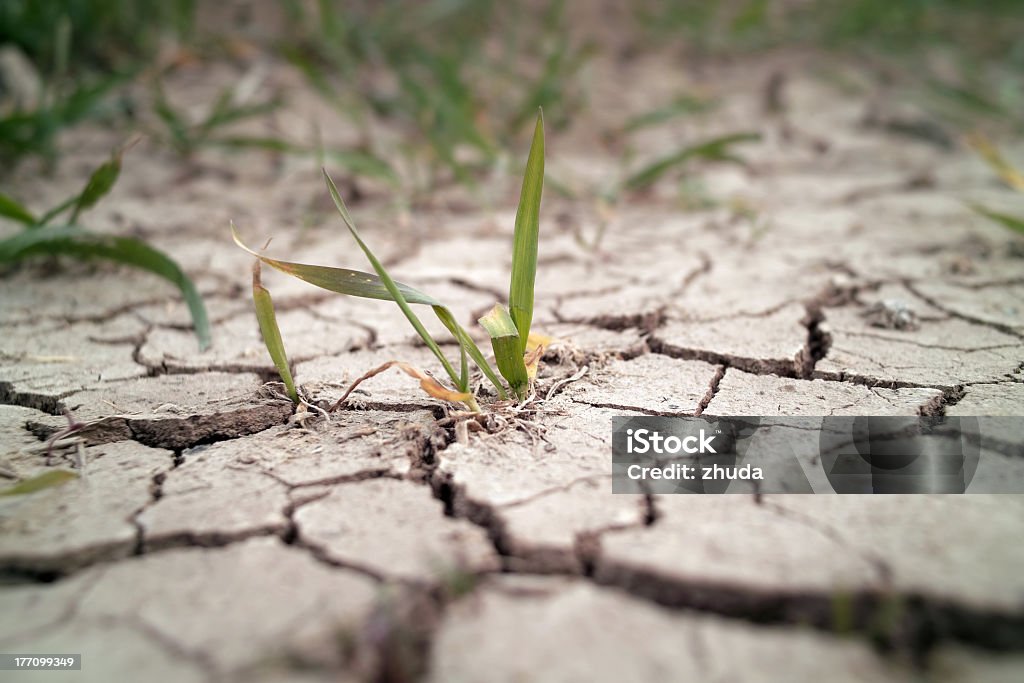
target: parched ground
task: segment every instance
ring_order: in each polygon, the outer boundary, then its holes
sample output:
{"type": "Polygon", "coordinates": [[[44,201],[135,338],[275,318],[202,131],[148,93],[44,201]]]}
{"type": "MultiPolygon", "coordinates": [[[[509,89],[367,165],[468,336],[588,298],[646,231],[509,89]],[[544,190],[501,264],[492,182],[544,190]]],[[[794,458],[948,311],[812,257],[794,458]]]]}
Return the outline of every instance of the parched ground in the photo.
{"type": "MultiPolygon", "coordinates": [[[[694,166],[693,176],[717,205],[683,211],[671,181],[616,208],[597,250],[582,247],[605,214],[549,190],[544,203],[536,328],[558,339],[545,358],[535,402],[516,416],[505,410],[458,439],[449,410],[395,371],[371,379],[330,419],[298,415],[273,393],[274,369],[261,343],[248,292],[250,258],[229,241],[232,218],[252,245],[274,235],[270,253],[295,260],[367,268],[330,210],[314,162],[252,154],[225,156],[207,150],[186,164],[146,140],[129,154],[121,183],[87,223],[144,237],[178,259],[204,292],[214,326],[214,346],[201,354],[173,287],[128,269],[41,261],[5,276],[0,308],[0,475],[15,479],[84,463],[79,480],[31,495],[0,498],[0,651],[84,653],[84,670],[68,681],[580,681],[584,680],[1017,681],[1024,671],[1024,498],[1010,495],[884,497],[828,496],[611,496],[610,440],[612,415],[1015,415],[1024,404],[1024,253],[1020,241],[966,209],[965,198],[1008,210],[1015,199],[975,157],[934,140],[899,136],[920,112],[879,105],[877,86],[862,77],[853,93],[814,70],[816,56],[784,55],[693,72],[645,59],[619,64],[597,61],[592,113],[567,132],[548,130],[548,171],[580,187],[621,175],[615,148],[595,144],[593,130],[664,101],[695,79],[724,103],[711,115],[636,135],[637,155],[647,159],[705,135],[755,129],[764,139],[741,149],[748,166],[694,166]],[[65,409],[89,426],[48,461],[44,441],[64,424],[65,409]],[[786,73],[782,112],[765,113],[765,85],[786,73]],[[912,310],[917,327],[888,326],[899,308],[912,310]]],[[[506,290],[516,181],[498,174],[474,197],[455,187],[407,213],[389,207],[385,190],[363,182],[353,209],[365,235],[398,277],[448,302],[468,327],[506,290]]],[[[333,402],[356,376],[393,357],[436,371],[436,363],[391,304],[342,298],[266,271],[297,380],[315,400],[333,402]]],[[[72,133],[54,181],[23,173],[14,192],[42,208],[72,191],[122,134],[89,129],[72,133]]],[[[268,124],[302,138],[326,109],[276,65],[270,81],[292,87],[287,109],[268,124]]],[[[181,75],[174,88],[199,103],[237,72],[222,67],[181,75]]],[[[1024,453],[1004,449],[1007,471],[1022,475],[1024,453]]],[[[328,125],[324,137],[351,142],[352,131],[328,125]]],[[[20,673],[6,680],[54,680],[52,673],[20,673]]]]}

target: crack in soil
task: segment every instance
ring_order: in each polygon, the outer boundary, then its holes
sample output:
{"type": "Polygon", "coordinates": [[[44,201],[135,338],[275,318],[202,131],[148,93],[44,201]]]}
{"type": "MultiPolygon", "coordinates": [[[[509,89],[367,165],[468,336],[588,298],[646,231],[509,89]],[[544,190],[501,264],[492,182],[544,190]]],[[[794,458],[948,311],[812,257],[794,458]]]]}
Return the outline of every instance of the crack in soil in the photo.
{"type": "Polygon", "coordinates": [[[663,305],[653,310],[639,313],[607,314],[602,314],[591,317],[577,318],[565,318],[557,307],[551,310],[557,322],[568,324],[582,324],[613,331],[624,331],[632,328],[649,333],[657,329],[662,324],[667,306],[663,305]]]}
{"type": "MultiPolygon", "coordinates": [[[[438,472],[438,454],[455,441],[454,427],[447,427],[441,439],[425,439],[421,453],[415,458],[426,475],[408,478],[428,486],[443,504],[445,515],[469,521],[486,531],[507,573],[581,576],[601,586],[622,590],[635,597],[675,609],[694,609],[755,624],[809,625],[831,634],[863,636],[881,647],[907,651],[920,661],[939,643],[951,640],[995,651],[1020,651],[1024,642],[1024,615],[1010,615],[968,607],[949,600],[909,593],[896,593],[887,588],[892,571],[882,558],[866,557],[876,568],[882,587],[845,594],[809,591],[768,591],[699,580],[662,576],[650,570],[610,562],[601,555],[601,538],[605,533],[657,523],[658,513],[653,496],[647,495],[637,501],[644,513],[642,522],[613,525],[577,533],[571,548],[561,552],[520,550],[508,534],[500,511],[528,501],[498,507],[470,499],[464,488],[453,483],[451,474],[438,472]],[[850,604],[850,624],[838,624],[835,617],[837,600],[850,604]]],[[[458,596],[449,595],[436,581],[419,584],[394,580],[372,569],[331,557],[325,549],[303,538],[294,516],[298,508],[329,494],[329,489],[300,500],[292,500],[283,511],[286,523],[233,534],[183,534],[149,543],[136,517],[161,498],[166,471],[153,476],[150,501],[131,517],[139,533],[134,546],[134,555],[151,554],[180,547],[222,547],[263,535],[277,535],[285,544],[300,548],[324,566],[354,571],[383,584],[399,584],[419,604],[415,609],[389,613],[389,636],[369,647],[375,681],[380,679],[396,661],[392,649],[399,646],[389,637],[414,633],[417,646],[400,657],[404,671],[414,671],[413,681],[426,671],[438,625],[446,609],[458,596]]],[[[772,502],[765,506],[773,513],[789,517],[844,546],[846,542],[833,528],[772,502]]],[[[381,473],[371,471],[289,486],[289,493],[317,486],[329,486],[377,477],[381,473]]],[[[24,580],[49,582],[70,576],[71,572],[20,576],[24,580]]],[[[378,610],[363,626],[366,631],[376,630],[382,617],[378,610]]],[[[709,389],[710,396],[727,370],[723,365],[709,389]]],[[[108,561],[125,560],[109,556],[108,561]]]]}
{"type": "Polygon", "coordinates": [[[695,416],[699,413],[695,411],[686,411],[672,410],[662,411],[631,405],[627,405],[608,402],[589,401],[573,397],[571,400],[576,404],[589,406],[595,408],[599,408],[615,410],[631,413],[637,413],[645,415],[663,417],[684,417],[695,416]]]}
{"type": "Polygon", "coordinates": [[[61,416],[65,407],[62,400],[76,393],[81,389],[74,389],[52,395],[30,392],[15,391],[13,383],[5,381],[0,381],[0,404],[22,407],[31,409],[55,416],[61,416]]]}
{"type": "Polygon", "coordinates": [[[715,352],[709,350],[675,346],[653,336],[648,341],[651,352],[683,360],[698,360],[714,365],[740,370],[757,375],[773,375],[790,378],[804,378],[804,369],[807,364],[806,347],[799,352],[793,360],[766,359],[715,352]]]}
{"type": "Polygon", "coordinates": [[[807,329],[807,340],[805,348],[804,362],[800,376],[805,379],[811,379],[818,362],[826,357],[832,345],[832,337],[824,325],[826,319],[823,309],[819,303],[823,295],[819,295],[816,299],[804,304],[808,314],[801,322],[807,329]]]}
{"type": "Polygon", "coordinates": [[[593,580],[601,585],[622,589],[634,596],[674,609],[692,609],[756,624],[808,625],[831,634],[865,637],[884,648],[909,652],[919,662],[942,641],[956,641],[993,651],[1020,652],[1024,641],[1024,615],[1013,615],[961,605],[952,601],[913,593],[890,592],[872,589],[851,592],[765,591],[710,580],[676,579],[648,570],[601,560],[598,552],[593,580]],[[848,609],[847,623],[839,623],[836,613],[840,603],[848,609]]]}
{"type": "MultiPolygon", "coordinates": [[[[129,415],[104,417],[89,422],[75,432],[75,436],[83,439],[89,446],[128,440],[152,447],[180,451],[198,446],[245,437],[288,422],[295,408],[289,401],[267,401],[260,405],[250,405],[239,409],[205,415],[196,414],[179,417],[157,417],[150,415],[129,415]]],[[[42,441],[61,429],[51,424],[30,420],[25,427],[42,441]]]]}
{"type": "Polygon", "coordinates": [[[707,391],[694,412],[694,416],[701,416],[719,390],[721,382],[725,375],[727,367],[723,365],[717,366],[714,374],[711,380],[707,391]]]}
{"type": "Polygon", "coordinates": [[[713,263],[708,254],[699,250],[696,254],[700,262],[698,266],[692,269],[683,277],[678,288],[672,292],[672,298],[677,298],[682,296],[692,285],[699,278],[709,275],[713,268],[713,263]]]}
{"type": "MultiPolygon", "coordinates": [[[[646,570],[604,561],[601,551],[601,536],[610,532],[638,526],[634,524],[614,525],[577,534],[571,553],[577,563],[566,563],[562,553],[543,552],[536,554],[520,551],[508,534],[500,513],[504,506],[494,506],[469,499],[464,488],[453,483],[451,474],[432,472],[429,481],[437,498],[444,502],[445,514],[472,522],[486,531],[502,561],[503,573],[548,574],[585,577],[599,585],[626,591],[630,595],[674,609],[693,609],[756,624],[810,625],[826,633],[866,638],[880,648],[908,652],[922,667],[927,654],[941,642],[956,641],[995,651],[1024,651],[1024,614],[1009,614],[958,604],[954,600],[891,590],[892,570],[883,558],[869,555],[864,558],[876,568],[881,588],[860,590],[847,594],[840,592],[765,590],[710,581],[670,577],[646,570]],[[849,602],[851,614],[850,623],[840,623],[836,616],[837,602],[849,602]]],[[[788,517],[844,546],[850,545],[832,527],[771,502],[768,506],[772,513],[788,517]]],[[[656,524],[659,516],[654,497],[648,494],[641,501],[646,511],[641,526],[656,524]]],[[[455,440],[452,432],[447,445],[455,440]]]]}
{"type": "Polygon", "coordinates": [[[952,317],[977,325],[990,328],[1024,341],[1024,333],[1019,332],[1011,326],[965,314],[961,312],[947,307],[939,300],[920,291],[915,282],[908,279],[901,282],[913,294],[928,304],[952,317]]]}
{"type": "Polygon", "coordinates": [[[929,344],[917,341],[909,338],[903,339],[899,339],[879,333],[855,330],[836,329],[846,335],[872,338],[899,344],[906,344],[926,349],[932,349],[953,351],[965,353],[970,353],[986,351],[999,350],[1011,348],[1019,348],[1020,344],[1001,344],[985,346],[965,347],[950,346],[939,344],[929,344]]]}
{"type": "Polygon", "coordinates": [[[168,654],[173,659],[181,659],[194,665],[210,680],[217,680],[218,676],[217,668],[209,654],[201,650],[191,650],[137,614],[132,614],[124,616],[103,616],[90,620],[100,624],[110,623],[127,625],[168,654]]]}
{"type": "MultiPolygon", "coordinates": [[[[895,390],[903,388],[918,389],[930,389],[942,392],[949,392],[951,398],[956,397],[967,384],[959,383],[955,385],[929,384],[893,379],[881,379],[874,376],[844,371],[825,371],[815,370],[811,378],[826,381],[841,382],[870,387],[886,388],[895,390]]],[[[852,355],[858,355],[847,350],[843,349],[844,353],[852,355]]],[[[899,369],[889,366],[881,366],[890,369],[899,369]]],[[[987,384],[992,382],[978,382],[978,384],[987,384]]]]}

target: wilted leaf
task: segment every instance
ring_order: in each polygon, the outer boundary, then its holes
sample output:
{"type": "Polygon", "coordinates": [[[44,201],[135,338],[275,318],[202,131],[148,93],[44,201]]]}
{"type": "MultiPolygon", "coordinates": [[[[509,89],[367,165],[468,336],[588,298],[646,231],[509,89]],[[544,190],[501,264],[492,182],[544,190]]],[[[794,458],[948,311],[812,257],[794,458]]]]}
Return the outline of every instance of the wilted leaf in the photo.
{"type": "Polygon", "coordinates": [[[996,147],[983,135],[978,134],[967,137],[968,142],[1009,187],[1024,192],[1024,175],[1004,158],[996,147]]]}
{"type": "Polygon", "coordinates": [[[442,400],[467,403],[473,410],[478,410],[472,393],[448,390],[442,385],[438,381],[421,370],[401,361],[391,360],[369,371],[354,381],[340,398],[330,407],[330,411],[336,410],[361,383],[393,367],[397,367],[409,375],[419,380],[421,388],[429,395],[442,400]]]}
{"type": "Polygon", "coordinates": [[[396,361],[393,363],[407,374],[419,380],[421,388],[428,394],[433,397],[452,402],[463,402],[470,401],[473,397],[472,393],[452,391],[445,388],[438,381],[421,370],[403,362],[396,361]]]}
{"type": "Polygon", "coordinates": [[[546,345],[540,344],[528,352],[524,358],[524,363],[527,371],[527,375],[530,381],[535,380],[540,360],[543,356],[546,349],[546,345]]]}
{"type": "Polygon", "coordinates": [[[545,347],[549,346],[556,341],[556,339],[547,335],[535,332],[531,332],[528,338],[526,348],[527,352],[530,352],[539,347],[545,347]]]}

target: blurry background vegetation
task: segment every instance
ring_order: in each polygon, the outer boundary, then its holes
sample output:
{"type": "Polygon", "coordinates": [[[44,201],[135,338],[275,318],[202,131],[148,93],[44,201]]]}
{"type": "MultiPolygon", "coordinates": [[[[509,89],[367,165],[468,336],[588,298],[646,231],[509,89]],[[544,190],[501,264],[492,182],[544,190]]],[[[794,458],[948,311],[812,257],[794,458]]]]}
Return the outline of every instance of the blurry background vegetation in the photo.
{"type": "MultiPolygon", "coordinates": [[[[911,104],[914,114],[874,119],[869,107],[863,124],[948,149],[968,143],[1005,184],[1024,192],[1024,177],[991,139],[1018,141],[1024,125],[1024,0],[561,0],[143,0],[0,0],[0,182],[49,174],[60,159],[62,134],[86,122],[111,127],[122,142],[106,162],[98,158],[78,191],[41,216],[31,209],[44,202],[0,188],[0,215],[21,230],[0,241],[0,266],[43,255],[112,260],[148,270],[177,284],[189,304],[201,346],[210,342],[205,310],[194,285],[172,259],[138,239],[95,232],[78,224],[79,213],[103,198],[117,180],[123,151],[145,136],[148,151],[163,149],[179,158],[186,174],[199,168],[206,149],[257,149],[277,155],[295,155],[345,170],[346,193],[357,201],[361,183],[371,183],[400,211],[431,199],[439,187],[464,188],[487,202],[480,180],[517,177],[508,151],[522,145],[539,106],[552,133],[571,127],[575,143],[594,146],[613,158],[616,177],[590,188],[581,179],[546,176],[548,191],[589,203],[598,219],[594,235],[574,233],[581,246],[596,253],[615,207],[624,195],[645,193],[662,177],[677,180],[679,209],[715,206],[686,166],[695,161],[746,164],[737,147],[760,139],[757,130],[725,130],[635,164],[633,136],[646,129],[715,115],[716,99],[730,93],[681,92],[650,109],[596,98],[614,96],[614,77],[596,84],[588,68],[598,55],[605,67],[659,55],[659,66],[697,71],[704,64],[787,50],[811,55],[816,75],[845,90],[857,89],[867,103],[911,104]],[[297,134],[272,118],[288,102],[280,81],[267,87],[267,73],[284,69],[307,86],[330,115],[311,120],[313,133],[297,134]],[[216,93],[181,75],[202,73],[219,68],[216,93]],[[868,78],[849,79],[850,68],[868,78]]],[[[1024,235],[1024,216],[971,203],[973,210],[1024,235]]],[[[777,109],[774,94],[787,75],[778,71],[764,85],[765,116],[777,109]]],[[[755,208],[738,204],[730,207],[763,233],[755,208]]]]}
{"type": "MultiPolygon", "coordinates": [[[[510,3],[491,0],[164,0],[0,0],[0,173],[11,173],[24,158],[36,157],[52,164],[58,153],[58,133],[84,120],[100,120],[130,131],[141,111],[154,112],[161,129],[147,132],[187,158],[208,145],[263,148],[285,153],[333,155],[351,171],[397,183],[396,158],[414,162],[418,184],[427,189],[443,177],[470,185],[500,158],[500,150],[523,135],[537,107],[543,105],[549,126],[565,127],[581,109],[601,105],[588,100],[580,70],[600,51],[625,60],[652,50],[677,50],[682,60],[701,60],[792,47],[836,52],[900,83],[903,94],[923,103],[955,134],[989,123],[1018,132],[1024,121],[1024,2],[1017,0],[646,0],[608,5],[627,9],[628,23],[592,34],[576,18],[579,1],[510,3]],[[246,52],[259,51],[292,64],[339,114],[366,133],[355,149],[327,150],[272,136],[248,137],[225,133],[233,124],[275,109],[275,99],[243,104],[228,90],[209,103],[207,118],[193,121],[163,94],[162,79],[181,64],[237,58],[246,52]],[[373,136],[373,121],[384,121],[400,138],[385,145],[373,136]]],[[[690,97],[679,110],[698,112],[704,103],[690,97]]],[[[678,113],[653,111],[655,121],[678,113]]]]}

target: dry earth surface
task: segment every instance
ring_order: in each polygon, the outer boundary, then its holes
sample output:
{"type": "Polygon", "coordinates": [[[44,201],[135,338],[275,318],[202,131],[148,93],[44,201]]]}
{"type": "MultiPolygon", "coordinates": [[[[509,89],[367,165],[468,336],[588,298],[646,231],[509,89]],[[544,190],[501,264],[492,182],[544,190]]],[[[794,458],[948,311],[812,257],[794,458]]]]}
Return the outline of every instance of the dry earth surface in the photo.
{"type": "MultiPolygon", "coordinates": [[[[719,206],[682,211],[671,181],[618,207],[597,251],[582,248],[573,234],[593,235],[601,218],[591,204],[548,193],[544,203],[536,328],[558,339],[545,358],[535,402],[515,416],[506,408],[458,440],[448,406],[420,394],[413,380],[393,371],[370,380],[328,421],[312,413],[300,420],[279,396],[248,297],[250,258],[229,241],[231,219],[253,245],[273,235],[272,254],[309,262],[367,268],[330,210],[313,161],[205,151],[188,164],[145,141],[129,153],[122,182],[88,218],[91,225],[148,239],[178,259],[204,292],[214,326],[214,345],[201,354],[174,288],[144,273],[103,265],[38,262],[6,275],[0,302],[0,473],[10,479],[83,464],[80,479],[35,494],[0,498],[0,652],[82,652],[89,681],[547,680],[1017,681],[1024,671],[1024,498],[1008,495],[887,497],[610,495],[610,427],[612,415],[1016,415],[1024,404],[1024,251],[1011,235],[964,208],[965,197],[1008,208],[1013,200],[975,157],[863,124],[873,83],[850,95],[809,68],[815,56],[785,55],[690,71],[648,58],[594,61],[594,95],[605,121],[644,111],[694,80],[723,101],[714,115],[638,134],[639,155],[646,158],[707,134],[757,129],[764,138],[744,148],[747,167],[710,165],[698,176],[719,206]],[[86,425],[76,446],[45,457],[45,439],[63,426],[65,409],[86,425]],[[873,306],[896,299],[917,314],[917,329],[888,328],[873,306]],[[780,69],[788,74],[783,113],[763,113],[763,85],[780,69]],[[742,200],[756,218],[728,206],[742,200]]],[[[468,328],[506,289],[516,181],[499,174],[476,196],[452,187],[407,214],[392,209],[382,188],[363,182],[352,212],[395,276],[448,302],[468,328]]],[[[265,273],[299,383],[313,400],[334,401],[352,379],[390,358],[435,370],[435,362],[392,305],[337,297],[274,273],[265,273]]],[[[40,208],[63,196],[122,138],[110,130],[80,129],[69,134],[53,181],[22,173],[13,192],[40,208]]],[[[580,132],[601,127],[586,117],[569,131],[547,131],[551,174],[581,182],[620,173],[613,155],[580,132]]],[[[292,93],[274,124],[300,138],[322,106],[285,67],[271,65],[269,78],[292,93]]],[[[172,85],[180,99],[200,101],[238,73],[226,66],[182,73],[172,85]]],[[[1019,474],[1023,453],[992,453],[1019,474]]],[[[339,144],[352,141],[352,130],[326,127],[339,144]]],[[[6,680],[52,680],[51,675],[23,673],[6,680]]]]}

